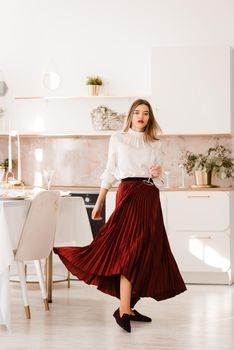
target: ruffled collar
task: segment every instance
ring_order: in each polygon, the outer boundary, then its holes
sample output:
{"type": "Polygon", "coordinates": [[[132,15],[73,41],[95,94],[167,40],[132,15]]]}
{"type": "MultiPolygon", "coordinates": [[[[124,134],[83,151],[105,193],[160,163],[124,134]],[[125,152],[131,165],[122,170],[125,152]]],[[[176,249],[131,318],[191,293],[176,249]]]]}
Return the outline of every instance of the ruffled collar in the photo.
{"type": "Polygon", "coordinates": [[[129,128],[128,133],[136,136],[142,136],[140,137],[144,136],[144,131],[142,132],[133,130],[132,128],[129,128]]]}
{"type": "Polygon", "coordinates": [[[126,143],[137,148],[141,148],[146,146],[146,143],[144,137],[144,132],[134,131],[133,129],[129,128],[129,130],[125,133],[126,137],[124,138],[126,143]]]}

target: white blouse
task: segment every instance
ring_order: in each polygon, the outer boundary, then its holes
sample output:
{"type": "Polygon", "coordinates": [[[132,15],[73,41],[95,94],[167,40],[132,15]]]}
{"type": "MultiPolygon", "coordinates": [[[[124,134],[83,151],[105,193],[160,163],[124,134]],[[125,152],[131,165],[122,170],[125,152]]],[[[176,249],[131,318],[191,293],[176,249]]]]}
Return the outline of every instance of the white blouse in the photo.
{"type": "Polygon", "coordinates": [[[157,140],[150,142],[144,142],[144,132],[138,132],[130,129],[126,132],[118,132],[111,136],[109,143],[108,160],[104,171],[101,176],[101,188],[110,189],[115,181],[128,177],[149,177],[150,175],[149,170],[150,166],[157,164],[161,164],[162,158],[161,145],[161,141],[157,140]]]}

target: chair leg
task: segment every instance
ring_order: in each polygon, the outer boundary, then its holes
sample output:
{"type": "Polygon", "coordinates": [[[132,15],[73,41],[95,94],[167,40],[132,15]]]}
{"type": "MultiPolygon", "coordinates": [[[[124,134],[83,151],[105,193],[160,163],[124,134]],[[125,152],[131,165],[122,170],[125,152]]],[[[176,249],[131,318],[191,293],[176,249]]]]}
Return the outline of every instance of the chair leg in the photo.
{"type": "Polygon", "coordinates": [[[28,297],[27,288],[25,275],[24,262],[20,261],[16,261],[18,272],[19,277],[20,281],[21,288],[23,299],[25,311],[26,317],[28,319],[32,318],[31,317],[30,308],[28,300],[28,297]]]}
{"type": "Polygon", "coordinates": [[[46,275],[45,273],[46,279],[46,284],[47,294],[48,302],[52,302],[52,297],[53,279],[53,255],[52,250],[51,252],[47,258],[46,259],[46,275]]]}
{"type": "Polygon", "coordinates": [[[48,312],[49,308],[47,294],[45,286],[44,277],[43,275],[41,261],[39,260],[34,260],[34,262],[38,277],[40,287],[42,296],[44,302],[45,310],[47,310],[48,312]]]}
{"type": "Polygon", "coordinates": [[[70,288],[70,271],[68,271],[67,280],[67,287],[70,288]]]}
{"type": "Polygon", "coordinates": [[[24,263],[24,268],[25,274],[26,284],[27,282],[27,265],[28,264],[24,263]]]}

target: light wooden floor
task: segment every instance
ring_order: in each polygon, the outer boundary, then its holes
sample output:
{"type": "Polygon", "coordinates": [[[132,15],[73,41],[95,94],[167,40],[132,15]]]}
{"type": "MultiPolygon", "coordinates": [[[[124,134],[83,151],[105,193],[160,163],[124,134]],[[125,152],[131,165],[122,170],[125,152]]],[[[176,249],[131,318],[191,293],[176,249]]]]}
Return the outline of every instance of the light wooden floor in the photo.
{"type": "Polygon", "coordinates": [[[61,350],[75,349],[80,350],[90,349],[99,350],[146,350],[150,349],[197,350],[229,350],[234,349],[234,286],[187,285],[188,291],[174,298],[165,301],[157,302],[149,298],[142,299],[137,305],[136,309],[152,317],[154,322],[148,324],[132,322],[132,333],[127,333],[117,326],[112,315],[118,304],[118,299],[106,295],[97,290],[95,286],[89,286],[80,281],[72,281],[71,289],[66,289],[66,283],[55,283],[54,288],[54,299],[49,312],[45,312],[39,298],[39,294],[36,283],[29,286],[32,320],[25,320],[19,284],[11,282],[12,306],[12,332],[7,332],[4,327],[0,327],[0,350],[7,350],[15,349],[20,350],[34,350],[38,349],[61,350]]]}

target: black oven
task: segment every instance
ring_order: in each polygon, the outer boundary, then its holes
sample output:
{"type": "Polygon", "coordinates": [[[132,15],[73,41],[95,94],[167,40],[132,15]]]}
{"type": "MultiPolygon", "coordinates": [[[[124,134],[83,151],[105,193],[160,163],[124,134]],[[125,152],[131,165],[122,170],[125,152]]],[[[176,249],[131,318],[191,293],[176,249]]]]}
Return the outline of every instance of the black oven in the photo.
{"type": "Polygon", "coordinates": [[[84,200],[85,206],[88,214],[89,220],[90,223],[93,236],[94,237],[100,228],[104,225],[105,221],[105,202],[104,202],[101,215],[102,216],[102,220],[92,220],[91,215],[93,209],[99,194],[98,192],[72,192],[71,191],[70,196],[78,196],[83,198],[84,200]]]}

